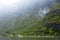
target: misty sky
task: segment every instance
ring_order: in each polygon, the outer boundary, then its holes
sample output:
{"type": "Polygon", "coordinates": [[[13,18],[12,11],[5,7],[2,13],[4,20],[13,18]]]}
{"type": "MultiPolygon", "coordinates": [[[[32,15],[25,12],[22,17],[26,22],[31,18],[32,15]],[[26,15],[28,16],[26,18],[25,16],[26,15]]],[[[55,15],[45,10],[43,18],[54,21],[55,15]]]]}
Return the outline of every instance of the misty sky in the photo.
{"type": "MultiPolygon", "coordinates": [[[[16,14],[22,10],[23,11],[24,11],[28,8],[31,7],[29,8],[34,8],[34,5],[37,4],[41,5],[41,6],[46,3],[56,1],[54,0],[0,0],[0,18],[2,16],[11,15],[12,13],[12,15],[16,14]]],[[[20,14],[22,14],[21,12],[20,14]]]]}
{"type": "MultiPolygon", "coordinates": [[[[16,19],[16,16],[18,16],[19,15],[20,18],[22,16],[23,17],[23,16],[27,16],[28,14],[30,15],[31,14],[32,15],[32,14],[34,15],[33,13],[34,13],[33,10],[35,10],[38,11],[39,15],[41,15],[42,13],[45,13],[46,14],[47,11],[47,7],[46,8],[43,8],[43,10],[41,10],[41,8],[43,5],[46,5],[50,3],[50,4],[53,4],[55,2],[55,0],[0,0],[0,30],[2,30],[3,28],[6,27],[8,24],[10,25],[10,24],[14,24],[15,21],[13,20],[15,18],[16,19]],[[39,9],[39,10],[36,9],[39,9]],[[22,15],[24,15],[22,16],[22,15]],[[26,14],[26,15],[25,14],[26,14]]],[[[38,16],[38,15],[37,15],[38,16]]],[[[18,18],[18,17],[17,18],[18,18]]]]}

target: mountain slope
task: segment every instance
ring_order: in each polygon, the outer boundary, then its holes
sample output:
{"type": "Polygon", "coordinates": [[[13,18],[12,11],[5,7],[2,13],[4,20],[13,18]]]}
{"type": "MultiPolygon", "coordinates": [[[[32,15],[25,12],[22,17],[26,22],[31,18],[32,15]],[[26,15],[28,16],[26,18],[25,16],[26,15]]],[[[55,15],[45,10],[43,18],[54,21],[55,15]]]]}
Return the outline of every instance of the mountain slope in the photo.
{"type": "Polygon", "coordinates": [[[60,3],[55,4],[53,7],[54,8],[50,10],[50,11],[46,16],[43,21],[45,22],[43,23],[44,25],[50,33],[50,35],[60,35],[60,3]],[[52,30],[51,32],[49,31],[52,30]]]}
{"type": "Polygon", "coordinates": [[[21,34],[24,35],[43,35],[41,36],[48,35],[52,35],[57,36],[55,35],[60,35],[60,3],[57,3],[53,6],[51,7],[54,9],[50,9],[50,12],[49,10],[48,15],[47,13],[45,17],[42,22],[40,19],[37,23],[36,21],[36,24],[34,23],[32,24],[31,28],[29,28],[21,34]],[[33,24],[34,24],[35,24],[34,26],[33,24]]]}
{"type": "MultiPolygon", "coordinates": [[[[56,35],[59,34],[58,32],[55,32],[55,30],[56,28],[59,29],[59,27],[60,25],[58,25],[59,24],[59,21],[58,21],[59,20],[59,16],[58,15],[60,15],[59,13],[60,13],[59,11],[60,11],[60,9],[59,9],[60,7],[56,4],[54,5],[54,7],[51,7],[55,2],[54,3],[52,2],[52,5],[50,4],[51,2],[49,2],[49,4],[46,3],[46,4],[44,4],[44,6],[41,7],[39,4],[36,6],[36,5],[34,5],[34,8],[32,7],[32,8],[30,8],[28,7],[27,9],[22,9],[24,11],[18,12],[18,14],[17,14],[18,16],[15,17],[15,18],[13,18],[10,20],[10,17],[9,20],[8,19],[2,23],[3,27],[4,27],[4,33],[7,33],[10,34],[11,32],[12,34],[21,34],[21,35],[42,35],[43,36],[43,35],[53,35],[53,34],[56,35]],[[58,27],[55,26],[56,24],[58,27]],[[20,14],[20,13],[23,13],[23,14],[20,14]],[[44,20],[43,17],[45,17],[44,20]],[[47,12],[49,13],[47,14],[47,12]],[[54,25],[53,27],[52,25],[54,25]],[[46,5],[46,4],[48,4],[46,5]],[[57,5],[55,6],[55,5],[57,5]],[[29,10],[29,9],[31,9],[29,10]],[[25,11],[25,10],[27,10],[25,11]],[[7,28],[5,29],[5,28],[7,28]],[[50,9],[49,8],[50,8],[50,9]],[[48,12],[49,11],[49,12],[48,12]],[[58,14],[57,13],[58,13],[58,14]],[[8,20],[8,21],[7,20],[8,20]]],[[[20,11],[20,10],[19,10],[20,11]]],[[[59,30],[60,31],[60,30],[59,30]]]]}

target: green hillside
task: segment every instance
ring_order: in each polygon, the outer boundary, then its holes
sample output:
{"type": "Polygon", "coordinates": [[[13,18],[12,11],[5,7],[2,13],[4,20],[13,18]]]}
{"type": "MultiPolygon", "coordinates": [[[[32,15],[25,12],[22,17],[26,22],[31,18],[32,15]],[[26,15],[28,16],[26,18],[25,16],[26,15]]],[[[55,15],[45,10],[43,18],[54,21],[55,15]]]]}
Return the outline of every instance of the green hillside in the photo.
{"type": "Polygon", "coordinates": [[[45,28],[46,26],[46,28],[49,33],[47,34],[52,35],[60,35],[60,3],[58,3],[54,5],[53,6],[50,10],[49,12],[44,19],[44,24],[43,22],[44,26],[45,28]]]}
{"type": "Polygon", "coordinates": [[[48,14],[46,14],[46,15],[42,22],[41,21],[41,20],[38,21],[37,19],[38,22],[32,24],[31,27],[32,28],[29,28],[21,34],[24,35],[43,35],[41,36],[48,35],[52,35],[57,36],[55,35],[60,35],[60,3],[58,3],[53,6],[52,7],[53,9],[50,8],[50,12],[49,10],[48,14]]]}
{"type": "Polygon", "coordinates": [[[49,11],[46,15],[42,21],[42,18],[39,16],[37,19],[36,15],[28,16],[30,17],[25,17],[24,20],[20,20],[21,18],[20,17],[16,18],[15,23],[14,22],[12,26],[14,26],[6,31],[4,32],[6,33],[10,34],[9,33],[15,34],[13,35],[19,34],[27,36],[28,35],[29,36],[30,35],[31,36],[36,35],[34,36],[42,35],[40,36],[52,35],[57,36],[55,35],[60,35],[60,3],[56,3],[56,4],[52,6],[49,10],[49,11]]]}

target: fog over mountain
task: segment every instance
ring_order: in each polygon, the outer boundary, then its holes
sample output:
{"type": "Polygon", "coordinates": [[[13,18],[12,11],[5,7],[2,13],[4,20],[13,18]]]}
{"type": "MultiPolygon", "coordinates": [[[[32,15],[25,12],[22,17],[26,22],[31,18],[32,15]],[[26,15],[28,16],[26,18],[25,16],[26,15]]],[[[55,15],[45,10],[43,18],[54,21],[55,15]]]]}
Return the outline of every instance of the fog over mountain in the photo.
{"type": "Polygon", "coordinates": [[[8,25],[12,26],[10,25],[14,24],[15,21],[11,21],[14,20],[17,18],[21,18],[22,19],[26,17],[33,16],[33,15],[37,17],[39,16],[43,16],[41,17],[45,16],[45,15],[48,11],[50,6],[54,4],[55,2],[56,4],[56,0],[13,0],[9,1],[11,0],[6,1],[8,0],[3,1],[5,0],[0,0],[0,30],[4,29],[8,29],[6,28],[9,27],[8,25]]]}
{"type": "MultiPolygon", "coordinates": [[[[19,13],[19,14],[23,14],[23,12],[26,12],[26,11],[28,12],[27,10],[29,10],[29,11],[33,11],[34,9],[38,9],[43,6],[48,4],[51,4],[55,2],[55,0],[18,0],[17,3],[16,0],[14,0],[12,2],[11,1],[10,2],[9,1],[6,1],[4,2],[3,0],[2,2],[0,3],[0,16],[5,16],[6,15],[8,16],[8,15],[11,15],[11,16],[15,14],[18,14],[19,13]],[[22,12],[22,11],[24,11],[22,12]],[[14,1],[14,2],[13,2],[14,1]],[[8,2],[9,2],[9,3],[8,2]],[[11,14],[12,14],[12,15],[11,14]]],[[[25,14],[25,13],[24,13],[25,14]]]]}

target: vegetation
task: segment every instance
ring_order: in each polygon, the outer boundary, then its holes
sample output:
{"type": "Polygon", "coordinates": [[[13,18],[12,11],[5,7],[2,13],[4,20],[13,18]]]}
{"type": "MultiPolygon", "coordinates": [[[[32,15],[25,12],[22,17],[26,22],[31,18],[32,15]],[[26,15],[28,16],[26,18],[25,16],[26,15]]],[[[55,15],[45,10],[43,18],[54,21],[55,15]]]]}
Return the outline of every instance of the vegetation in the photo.
{"type": "MultiPolygon", "coordinates": [[[[14,26],[3,33],[5,34],[6,32],[6,35],[12,34],[13,35],[17,35],[18,34],[26,36],[35,36],[33,35],[38,36],[56,36],[60,35],[60,3],[58,3],[54,5],[49,9],[49,11],[46,15],[42,21],[42,19],[39,15],[39,17],[36,17],[36,14],[28,17],[24,17],[24,18],[25,19],[19,17],[13,20],[14,21],[16,22],[14,23],[13,24],[12,26],[14,26]],[[23,19],[24,20],[21,20],[19,19],[23,19]]],[[[38,14],[37,11],[36,13],[38,14]]],[[[11,20],[10,19],[10,21],[11,21],[11,20]]],[[[3,35],[3,34],[2,33],[2,35],[3,35]]]]}
{"type": "Polygon", "coordinates": [[[53,10],[49,12],[44,19],[44,23],[43,23],[45,27],[46,27],[49,32],[49,35],[60,35],[60,4],[59,6],[60,3],[56,3],[58,4],[54,4],[56,5],[52,7],[55,8],[50,10],[53,10]]]}
{"type": "Polygon", "coordinates": [[[54,35],[52,36],[56,36],[60,35],[60,4],[59,6],[60,3],[55,4],[52,8],[54,9],[50,9],[52,10],[48,12],[48,13],[45,17],[41,23],[41,20],[40,20],[37,22],[32,24],[31,27],[32,28],[29,28],[21,34],[24,35],[34,35],[38,36],[39,35],[43,36],[47,35],[48,36],[49,35],[50,36],[54,35]]]}

